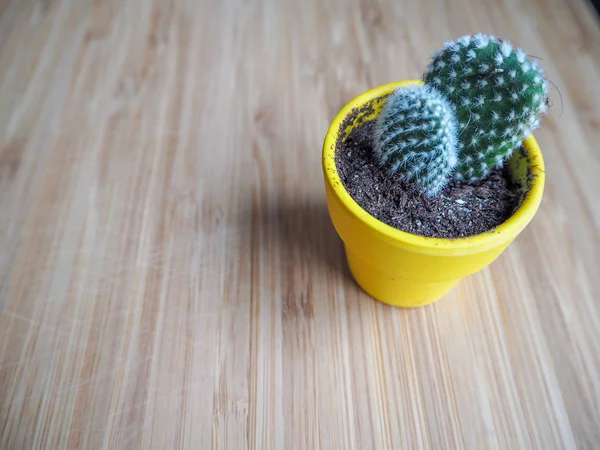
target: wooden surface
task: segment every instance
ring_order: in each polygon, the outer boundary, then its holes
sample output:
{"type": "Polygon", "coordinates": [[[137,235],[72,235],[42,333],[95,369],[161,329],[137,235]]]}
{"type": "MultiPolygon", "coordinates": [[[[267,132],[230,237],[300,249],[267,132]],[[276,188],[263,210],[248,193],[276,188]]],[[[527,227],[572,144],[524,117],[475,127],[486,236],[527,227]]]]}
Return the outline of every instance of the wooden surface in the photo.
{"type": "Polygon", "coordinates": [[[130,0],[3,0],[0,14],[0,449],[173,449],[177,448],[328,449],[600,449],[600,150],[600,25],[592,9],[580,0],[462,2],[358,0],[263,0],[130,0]],[[536,135],[546,158],[548,183],[540,212],[526,231],[493,266],[461,283],[449,296],[433,306],[404,312],[375,302],[361,292],[348,276],[341,245],[326,212],[320,164],[321,144],[332,116],[352,97],[378,84],[418,77],[441,42],[476,31],[496,33],[535,55],[561,92],[552,91],[553,108],[536,135]]]}

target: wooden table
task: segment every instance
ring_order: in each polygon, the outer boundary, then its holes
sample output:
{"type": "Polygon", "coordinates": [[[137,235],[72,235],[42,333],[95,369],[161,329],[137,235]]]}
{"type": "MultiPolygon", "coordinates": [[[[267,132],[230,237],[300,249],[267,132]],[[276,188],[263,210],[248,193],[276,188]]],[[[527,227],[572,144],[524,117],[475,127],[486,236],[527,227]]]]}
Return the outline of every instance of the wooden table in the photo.
{"type": "Polygon", "coordinates": [[[0,449],[250,448],[255,449],[600,449],[600,82],[600,22],[584,0],[462,2],[360,0],[263,0],[120,0],[5,0],[0,12],[0,449]],[[552,91],[553,108],[536,134],[547,163],[547,186],[542,206],[532,224],[490,268],[466,280],[437,304],[412,311],[387,307],[364,295],[348,276],[342,248],[327,214],[320,163],[322,141],[331,118],[351,97],[379,84],[418,77],[443,41],[479,31],[495,33],[536,55],[563,97],[552,91]]]}

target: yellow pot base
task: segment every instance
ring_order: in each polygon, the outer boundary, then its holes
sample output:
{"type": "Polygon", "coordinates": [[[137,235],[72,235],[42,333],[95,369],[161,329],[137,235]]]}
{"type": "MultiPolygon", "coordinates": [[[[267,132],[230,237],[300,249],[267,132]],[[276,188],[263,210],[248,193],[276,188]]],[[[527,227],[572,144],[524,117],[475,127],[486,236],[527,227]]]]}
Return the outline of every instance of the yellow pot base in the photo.
{"type": "Polygon", "coordinates": [[[346,257],[352,275],[359,286],[368,294],[379,301],[393,306],[405,308],[414,308],[424,306],[436,302],[449,292],[460,281],[430,282],[418,281],[390,275],[356,256],[346,250],[346,257]]]}

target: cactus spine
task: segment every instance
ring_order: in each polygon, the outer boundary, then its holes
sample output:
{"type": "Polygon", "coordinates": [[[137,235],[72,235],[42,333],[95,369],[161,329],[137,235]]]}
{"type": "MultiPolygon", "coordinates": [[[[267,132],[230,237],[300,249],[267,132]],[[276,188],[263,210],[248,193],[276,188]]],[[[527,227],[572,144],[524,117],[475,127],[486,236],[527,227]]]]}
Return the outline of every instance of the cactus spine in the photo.
{"type": "Polygon", "coordinates": [[[455,107],[459,129],[458,146],[458,164],[454,174],[455,179],[475,181],[487,176],[492,168],[501,167],[513,152],[539,123],[540,115],[547,111],[546,100],[548,92],[548,84],[536,62],[528,59],[526,53],[520,49],[514,49],[508,41],[503,41],[493,36],[479,34],[475,36],[465,36],[453,42],[446,43],[443,49],[433,56],[432,62],[424,76],[424,82],[440,90],[455,107]]]}
{"type": "Polygon", "coordinates": [[[434,196],[446,185],[457,162],[457,123],[453,107],[437,89],[430,85],[401,87],[389,96],[377,120],[374,136],[374,149],[377,160],[381,165],[386,166],[391,173],[416,184],[427,196],[434,196]]]}

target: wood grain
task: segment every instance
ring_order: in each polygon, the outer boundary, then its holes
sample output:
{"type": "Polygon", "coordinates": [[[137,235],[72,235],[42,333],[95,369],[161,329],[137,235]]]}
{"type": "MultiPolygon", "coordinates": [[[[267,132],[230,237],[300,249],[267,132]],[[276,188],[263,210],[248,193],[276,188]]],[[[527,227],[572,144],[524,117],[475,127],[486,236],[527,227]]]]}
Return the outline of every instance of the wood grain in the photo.
{"type": "Polygon", "coordinates": [[[0,10],[0,449],[248,448],[253,449],[596,449],[600,447],[600,167],[600,21],[584,0],[501,0],[497,1],[371,0],[226,0],[4,0],[0,10]],[[488,269],[464,281],[438,304],[408,312],[371,301],[349,278],[340,242],[327,215],[320,164],[321,144],[332,116],[350,99],[375,85],[418,77],[441,42],[476,31],[496,33],[535,54],[562,95],[553,90],[551,112],[536,136],[547,160],[547,190],[538,215],[519,239],[488,269]]]}

